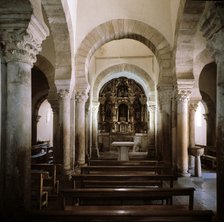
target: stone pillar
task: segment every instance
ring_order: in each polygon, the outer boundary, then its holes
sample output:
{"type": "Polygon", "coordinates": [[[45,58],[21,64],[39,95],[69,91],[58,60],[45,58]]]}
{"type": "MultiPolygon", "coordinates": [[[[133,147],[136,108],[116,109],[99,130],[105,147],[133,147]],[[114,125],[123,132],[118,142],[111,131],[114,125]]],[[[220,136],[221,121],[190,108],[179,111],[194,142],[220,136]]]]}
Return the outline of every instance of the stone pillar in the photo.
{"type": "Polygon", "coordinates": [[[60,128],[62,145],[63,149],[63,170],[65,175],[67,175],[70,173],[71,169],[70,156],[71,158],[70,141],[70,96],[69,91],[65,89],[60,89],[58,95],[59,93],[59,101],[60,105],[59,106],[59,110],[61,121],[60,120],[61,125],[60,128]]]}
{"type": "Polygon", "coordinates": [[[224,70],[224,43],[223,45],[224,37],[224,5],[220,2],[207,2],[205,12],[201,20],[201,30],[203,35],[207,41],[207,46],[212,53],[212,54],[215,59],[217,66],[217,95],[216,102],[217,100],[216,111],[216,137],[217,159],[217,221],[224,221],[224,191],[223,187],[224,181],[224,74],[223,76],[224,70]]]}
{"type": "Polygon", "coordinates": [[[92,143],[91,158],[97,158],[99,157],[98,140],[98,116],[99,104],[101,103],[97,102],[93,102],[95,103],[92,103],[92,143]]]}
{"type": "MultiPolygon", "coordinates": [[[[1,43],[0,46],[0,193],[3,194],[4,192],[5,174],[4,176],[5,168],[5,156],[6,148],[5,150],[6,144],[6,108],[7,104],[6,95],[7,95],[6,90],[7,82],[6,67],[6,63],[4,58],[3,57],[1,49],[1,43]]],[[[0,198],[0,215],[1,213],[1,209],[3,209],[4,204],[3,200],[4,202],[3,198],[0,198]]]]}
{"type": "Polygon", "coordinates": [[[178,170],[181,176],[189,176],[188,169],[188,102],[191,92],[192,91],[188,90],[183,89],[185,90],[178,90],[177,95],[177,144],[177,160],[178,170]]]}
{"type": "MultiPolygon", "coordinates": [[[[198,106],[198,101],[190,101],[189,104],[189,148],[191,148],[195,147],[195,113],[198,106]]],[[[195,162],[195,157],[193,155],[189,155],[189,172],[192,173],[194,172],[195,162]]]]}
{"type": "Polygon", "coordinates": [[[172,121],[171,125],[172,129],[172,143],[171,141],[172,145],[172,165],[176,171],[177,167],[177,102],[175,96],[176,95],[173,95],[172,100],[172,121]]]}
{"type": "Polygon", "coordinates": [[[85,105],[88,98],[87,94],[84,92],[79,92],[81,91],[77,92],[76,93],[76,133],[76,147],[78,150],[78,157],[77,159],[78,165],[84,165],[85,163],[85,141],[86,143],[85,136],[85,105]]]}
{"type": "Polygon", "coordinates": [[[62,158],[63,154],[60,149],[60,131],[58,125],[59,127],[59,101],[57,100],[49,100],[49,102],[51,105],[52,110],[53,114],[53,151],[54,163],[62,163],[61,156],[62,158]]]}
{"type": "Polygon", "coordinates": [[[172,157],[171,142],[171,129],[172,105],[173,86],[159,86],[158,89],[159,97],[159,101],[161,112],[161,138],[162,152],[163,160],[166,161],[171,162],[172,157]]]}
{"type": "Polygon", "coordinates": [[[70,124],[71,131],[70,133],[71,137],[70,139],[71,155],[71,169],[73,169],[74,170],[76,154],[75,145],[75,94],[73,91],[71,99],[71,103],[70,108],[71,106],[71,110],[70,113],[71,111],[70,119],[71,117],[70,124]]]}
{"type": "Polygon", "coordinates": [[[42,116],[37,115],[33,114],[35,115],[32,115],[32,144],[36,144],[37,142],[37,125],[41,117],[42,116]]]}
{"type": "Polygon", "coordinates": [[[149,113],[149,133],[148,131],[149,137],[149,146],[148,157],[151,158],[155,158],[156,156],[156,152],[155,148],[156,150],[155,143],[155,105],[148,105],[149,113]],[[152,152],[154,153],[151,153],[152,152]]]}
{"type": "MultiPolygon", "coordinates": [[[[41,22],[32,14],[31,20],[27,18],[19,24],[17,20],[8,25],[9,29],[7,31],[7,25],[3,27],[4,33],[0,32],[3,37],[1,42],[4,46],[4,54],[7,64],[7,105],[6,128],[6,145],[5,184],[5,202],[4,206],[6,215],[7,211],[11,217],[30,208],[30,183],[31,147],[31,123],[32,119],[31,110],[31,68],[36,60],[36,56],[41,50],[41,44],[48,34],[48,30],[43,27],[41,22]],[[18,27],[23,27],[19,29],[18,27]]],[[[10,14],[10,19],[15,17],[10,14]]]]}

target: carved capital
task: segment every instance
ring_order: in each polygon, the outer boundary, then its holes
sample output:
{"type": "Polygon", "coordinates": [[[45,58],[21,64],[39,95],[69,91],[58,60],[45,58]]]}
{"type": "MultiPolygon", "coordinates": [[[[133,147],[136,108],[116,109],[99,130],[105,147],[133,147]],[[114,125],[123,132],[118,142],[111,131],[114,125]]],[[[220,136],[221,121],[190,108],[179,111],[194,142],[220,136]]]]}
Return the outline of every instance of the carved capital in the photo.
{"type": "Polygon", "coordinates": [[[153,112],[152,113],[156,111],[156,106],[154,105],[148,105],[149,112],[153,112]]]}
{"type": "Polygon", "coordinates": [[[36,61],[36,55],[40,52],[42,48],[41,47],[42,41],[49,35],[49,31],[44,28],[37,18],[33,15],[32,15],[29,23],[27,28],[26,28],[20,24],[17,26],[21,28],[14,27],[12,28],[10,27],[6,28],[6,26],[3,30],[3,33],[1,43],[3,47],[3,53],[4,57],[6,60],[6,62],[14,61],[27,63],[31,65],[32,66],[36,61]]]}
{"type": "Polygon", "coordinates": [[[58,94],[59,98],[63,99],[67,98],[70,94],[69,95],[69,90],[65,89],[62,89],[58,91],[58,94]]]}
{"type": "Polygon", "coordinates": [[[96,102],[92,103],[92,111],[93,113],[97,113],[98,112],[100,103],[99,102],[96,102]]]}
{"type": "Polygon", "coordinates": [[[198,105],[198,101],[189,101],[189,105],[188,103],[189,107],[189,111],[196,112],[198,105]]]}
{"type": "Polygon", "coordinates": [[[185,102],[189,101],[190,96],[191,94],[191,90],[187,90],[186,89],[182,90],[177,90],[176,99],[178,102],[185,102]]]}
{"type": "Polygon", "coordinates": [[[87,101],[88,97],[87,93],[84,91],[76,91],[75,96],[75,98],[76,102],[81,103],[85,103],[87,101]]]}

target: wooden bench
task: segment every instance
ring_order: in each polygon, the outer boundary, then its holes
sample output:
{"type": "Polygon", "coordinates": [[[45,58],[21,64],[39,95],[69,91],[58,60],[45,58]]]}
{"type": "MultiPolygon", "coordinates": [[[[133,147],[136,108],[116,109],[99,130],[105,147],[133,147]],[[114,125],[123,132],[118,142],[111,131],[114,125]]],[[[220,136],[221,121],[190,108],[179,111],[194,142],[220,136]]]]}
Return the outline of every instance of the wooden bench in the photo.
{"type": "Polygon", "coordinates": [[[86,203],[89,204],[93,203],[93,205],[98,205],[119,204],[123,205],[128,204],[133,204],[140,201],[140,204],[151,204],[153,200],[160,200],[163,202],[165,200],[167,204],[172,204],[172,198],[175,196],[189,196],[189,202],[188,206],[189,210],[193,210],[194,194],[195,188],[160,188],[156,189],[140,188],[124,188],[120,189],[112,188],[89,188],[87,189],[64,189],[60,191],[62,195],[63,210],[69,205],[67,200],[70,200],[70,206],[73,201],[75,205],[82,205],[86,203]],[[71,199],[73,200],[71,203],[71,199]]]}
{"type": "Polygon", "coordinates": [[[134,172],[145,172],[157,174],[171,173],[174,171],[171,169],[167,169],[167,167],[165,166],[145,166],[141,165],[133,166],[132,165],[122,166],[116,165],[118,166],[84,166],[80,167],[81,173],[81,174],[98,173],[102,172],[113,173],[123,172],[127,173],[134,172]]]}
{"type": "Polygon", "coordinates": [[[176,178],[173,174],[167,175],[163,175],[147,174],[139,173],[137,174],[132,173],[128,174],[78,174],[72,175],[72,177],[74,184],[74,188],[86,188],[91,187],[100,188],[104,187],[106,188],[127,187],[152,186],[163,187],[163,182],[168,180],[170,188],[171,187],[173,187],[173,181],[177,179],[176,178]]]}
{"type": "Polygon", "coordinates": [[[89,166],[148,166],[165,165],[163,164],[167,165],[167,163],[161,161],[153,160],[137,160],[139,161],[133,160],[128,161],[110,160],[89,160],[88,163],[89,166]]]}
{"type": "Polygon", "coordinates": [[[36,204],[39,209],[42,209],[43,207],[47,207],[48,203],[48,191],[46,191],[44,190],[43,181],[48,177],[48,173],[46,172],[33,172],[35,171],[31,172],[31,199],[36,201],[36,204]]]}
{"type": "Polygon", "coordinates": [[[217,168],[216,167],[216,157],[209,155],[202,155],[201,158],[202,163],[203,163],[208,166],[209,166],[213,169],[217,168]]]}
{"type": "Polygon", "coordinates": [[[67,210],[60,210],[36,211],[32,211],[31,214],[32,222],[39,222],[43,221],[54,222],[68,222],[83,221],[94,222],[98,221],[111,222],[134,222],[138,221],[157,222],[184,222],[213,222],[214,213],[210,210],[187,210],[181,206],[153,205],[138,205],[136,206],[78,206],[74,207],[74,206],[67,210]]]}
{"type": "Polygon", "coordinates": [[[44,187],[49,187],[49,191],[52,190],[52,194],[58,194],[59,190],[59,181],[57,173],[58,172],[57,168],[60,167],[56,164],[31,164],[31,169],[34,170],[41,170],[49,172],[49,176],[48,178],[44,180],[44,187]]]}

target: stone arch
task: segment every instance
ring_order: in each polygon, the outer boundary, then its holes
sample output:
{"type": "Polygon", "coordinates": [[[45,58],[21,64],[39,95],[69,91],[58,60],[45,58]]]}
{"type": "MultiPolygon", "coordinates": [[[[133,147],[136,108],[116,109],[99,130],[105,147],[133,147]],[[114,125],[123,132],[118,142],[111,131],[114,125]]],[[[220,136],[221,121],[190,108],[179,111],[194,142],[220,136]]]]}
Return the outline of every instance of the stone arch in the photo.
{"type": "Polygon", "coordinates": [[[126,63],[122,63],[122,64],[115,65],[108,68],[102,71],[97,77],[94,83],[92,91],[93,93],[93,99],[94,101],[98,101],[99,92],[101,88],[106,82],[101,80],[108,80],[107,77],[113,78],[114,75],[112,74],[118,73],[125,72],[123,71],[129,72],[135,74],[140,77],[140,79],[143,81],[141,82],[137,80],[138,83],[142,86],[145,91],[146,96],[148,97],[150,93],[148,92],[151,92],[152,96],[155,90],[154,82],[153,81],[146,71],[145,71],[139,67],[138,66],[126,63]]]}
{"type": "Polygon", "coordinates": [[[75,59],[76,75],[76,87],[84,89],[88,88],[87,72],[88,74],[88,67],[91,57],[96,50],[104,44],[110,41],[115,40],[127,38],[132,39],[139,41],[148,47],[155,55],[158,61],[160,69],[159,77],[160,81],[165,81],[171,84],[173,80],[171,70],[171,51],[169,43],[161,33],[152,27],[147,24],[140,21],[128,19],[114,19],[101,24],[92,30],[84,39],[78,49],[76,55],[75,59]]]}
{"type": "Polygon", "coordinates": [[[54,80],[55,76],[54,77],[55,71],[55,69],[51,63],[44,57],[40,55],[37,55],[37,63],[36,61],[35,65],[46,77],[48,81],[49,87],[49,91],[56,93],[57,92],[54,80]]]}
{"type": "Polygon", "coordinates": [[[177,20],[177,25],[176,30],[178,30],[179,31],[175,33],[176,55],[175,59],[176,69],[176,78],[179,79],[192,79],[194,78],[193,73],[193,63],[194,41],[194,37],[197,31],[198,23],[205,7],[205,2],[201,1],[186,1],[185,5],[180,4],[181,7],[178,12],[180,20],[178,22],[177,20]]]}
{"type": "Polygon", "coordinates": [[[43,0],[42,3],[45,12],[48,19],[49,25],[53,39],[56,54],[55,63],[55,80],[61,80],[59,79],[67,80],[71,81],[71,74],[72,68],[71,70],[72,65],[71,58],[70,35],[68,27],[68,24],[66,20],[66,17],[61,0],[53,0],[55,1],[47,0],[43,0]]]}
{"type": "Polygon", "coordinates": [[[196,57],[195,60],[194,71],[196,78],[196,80],[198,80],[201,73],[205,65],[210,63],[214,61],[215,60],[211,57],[211,53],[206,49],[205,49],[199,53],[196,57]]]}

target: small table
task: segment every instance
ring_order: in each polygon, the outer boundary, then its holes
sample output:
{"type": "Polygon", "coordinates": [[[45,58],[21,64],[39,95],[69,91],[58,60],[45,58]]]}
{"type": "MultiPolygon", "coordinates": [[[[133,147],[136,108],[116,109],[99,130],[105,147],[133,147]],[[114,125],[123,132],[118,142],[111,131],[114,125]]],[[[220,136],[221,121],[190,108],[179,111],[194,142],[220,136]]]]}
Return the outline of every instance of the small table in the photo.
{"type": "Polygon", "coordinates": [[[129,147],[133,147],[134,146],[134,142],[122,142],[118,141],[120,142],[112,142],[112,146],[115,146],[119,148],[118,153],[118,160],[124,161],[128,161],[129,159],[128,153],[129,147]]]}

